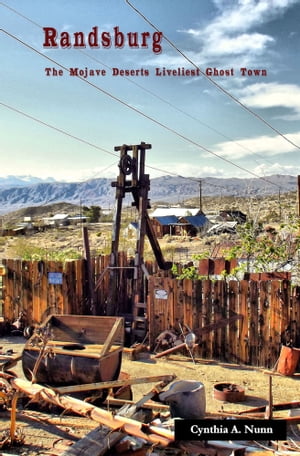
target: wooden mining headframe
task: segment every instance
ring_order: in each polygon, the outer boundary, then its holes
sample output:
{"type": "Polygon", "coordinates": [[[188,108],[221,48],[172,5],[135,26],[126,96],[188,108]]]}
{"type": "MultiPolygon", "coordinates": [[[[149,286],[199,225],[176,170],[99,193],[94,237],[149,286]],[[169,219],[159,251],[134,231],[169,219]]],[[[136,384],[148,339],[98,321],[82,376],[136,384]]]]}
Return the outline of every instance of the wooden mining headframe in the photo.
{"type": "Polygon", "coordinates": [[[133,301],[133,305],[132,312],[134,320],[138,318],[141,310],[144,316],[146,304],[144,285],[144,278],[147,273],[144,263],[144,252],[145,236],[147,235],[159,267],[165,270],[170,268],[171,264],[164,261],[161,250],[150,221],[148,213],[149,203],[148,194],[150,187],[150,182],[149,175],[145,173],[145,154],[147,149],[151,149],[151,145],[142,142],[138,145],[124,145],[115,147],[114,151],[120,151],[119,174],[117,181],[113,182],[112,186],[116,188],[116,197],[112,236],[111,252],[109,269],[110,275],[110,290],[107,302],[107,315],[116,315],[118,312],[117,306],[118,282],[118,255],[121,221],[122,203],[126,193],[131,193],[133,198],[132,205],[136,207],[139,215],[136,246],[133,266],[134,272],[133,301]]]}

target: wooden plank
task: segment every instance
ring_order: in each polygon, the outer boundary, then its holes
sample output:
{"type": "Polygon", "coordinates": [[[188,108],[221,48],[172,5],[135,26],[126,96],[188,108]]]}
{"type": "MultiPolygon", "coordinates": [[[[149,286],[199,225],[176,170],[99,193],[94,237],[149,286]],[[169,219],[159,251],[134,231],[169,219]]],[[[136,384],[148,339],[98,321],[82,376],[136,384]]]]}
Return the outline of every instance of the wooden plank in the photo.
{"type": "Polygon", "coordinates": [[[290,310],[289,322],[290,328],[290,334],[292,341],[293,344],[299,344],[300,338],[299,330],[300,312],[300,287],[298,286],[294,288],[293,287],[292,298],[292,304],[290,310]]]}
{"type": "Polygon", "coordinates": [[[83,438],[82,438],[67,449],[63,452],[61,456],[101,456],[107,454],[108,449],[113,448],[125,435],[121,432],[116,431],[114,432],[108,432],[108,428],[100,426],[90,432],[83,438]]]}
{"type": "Polygon", "coordinates": [[[257,334],[258,336],[259,318],[258,311],[259,307],[258,302],[258,296],[259,282],[255,281],[251,281],[249,284],[249,361],[250,365],[255,366],[259,366],[258,349],[258,339],[257,334]]]}
{"type": "Polygon", "coordinates": [[[40,293],[42,276],[44,273],[44,261],[39,261],[37,262],[31,262],[32,268],[32,301],[28,308],[27,313],[27,324],[32,325],[36,323],[34,315],[35,313],[34,309],[41,307],[40,298],[40,293]]]}
{"type": "MultiPolygon", "coordinates": [[[[136,403],[132,400],[129,400],[121,399],[109,396],[103,403],[103,406],[116,406],[129,405],[133,405],[136,403]]],[[[146,401],[143,405],[143,408],[154,410],[162,410],[169,411],[170,408],[169,405],[159,402],[154,402],[156,401],[148,400],[150,401],[146,401]]]]}
{"type": "Polygon", "coordinates": [[[151,443],[167,446],[174,441],[174,433],[159,427],[150,425],[146,425],[135,420],[117,415],[110,412],[69,396],[60,396],[51,389],[41,385],[32,383],[19,378],[11,379],[12,386],[18,390],[39,401],[44,400],[79,414],[85,416],[114,430],[122,429],[126,433],[139,437],[151,443]]]}
{"type": "Polygon", "coordinates": [[[182,281],[180,280],[172,279],[172,285],[170,284],[172,290],[173,308],[173,320],[170,325],[174,328],[178,327],[178,322],[183,322],[183,311],[182,290],[182,281]]]}
{"type": "MultiPolygon", "coordinates": [[[[86,315],[60,315],[58,316],[52,316],[49,322],[51,325],[51,330],[53,335],[53,339],[69,342],[79,342],[83,344],[103,344],[109,335],[111,329],[115,322],[120,317],[114,317],[104,316],[102,317],[86,315]]],[[[124,334],[120,327],[118,337],[115,341],[115,343],[123,344],[124,338],[124,334]]]]}
{"type": "Polygon", "coordinates": [[[181,323],[185,324],[192,328],[192,297],[193,281],[189,279],[184,279],[183,282],[183,294],[184,298],[183,313],[183,318],[181,321],[181,323]]]}
{"type": "MultiPolygon", "coordinates": [[[[82,439],[74,444],[64,452],[62,456],[90,456],[91,454],[94,456],[101,456],[106,454],[108,450],[109,450],[124,437],[124,433],[116,431],[111,432],[109,428],[101,426],[90,432],[82,439]]],[[[146,402],[159,392],[165,386],[164,382],[154,388],[137,402],[132,404],[129,408],[125,405],[119,410],[118,414],[122,416],[128,416],[134,419],[139,419],[139,409],[144,406],[146,402]]]]}
{"type": "Polygon", "coordinates": [[[106,339],[103,345],[100,356],[104,356],[108,353],[110,349],[112,344],[117,337],[118,339],[119,334],[121,330],[124,330],[124,322],[123,318],[117,318],[106,339]]]}
{"type": "Polygon", "coordinates": [[[249,337],[248,328],[249,324],[248,307],[248,290],[249,282],[243,279],[240,283],[239,308],[239,312],[243,317],[243,319],[239,321],[238,325],[239,327],[238,344],[239,348],[239,362],[243,364],[249,364],[249,354],[248,335],[249,337]]]}
{"type": "Polygon", "coordinates": [[[3,278],[3,296],[4,300],[3,313],[3,317],[7,320],[11,320],[12,318],[13,311],[11,310],[13,309],[12,305],[12,293],[11,289],[12,283],[12,276],[13,272],[11,268],[11,260],[7,259],[8,260],[3,260],[3,262],[6,267],[7,272],[5,276],[3,278]]]}
{"type": "Polygon", "coordinates": [[[192,331],[196,328],[198,328],[199,317],[201,314],[201,281],[199,280],[193,280],[192,294],[191,299],[191,324],[190,328],[192,331]]]}
{"type": "Polygon", "coordinates": [[[96,389],[98,390],[124,386],[130,385],[134,385],[146,383],[163,382],[167,384],[173,381],[177,377],[174,375],[160,375],[158,376],[154,376],[131,378],[129,377],[128,379],[111,381],[103,382],[96,382],[88,384],[74,385],[63,387],[52,387],[52,389],[60,394],[66,394],[74,392],[82,391],[88,391],[96,389]]]}
{"type": "Polygon", "coordinates": [[[224,302],[224,297],[223,282],[218,280],[213,283],[214,297],[213,302],[213,320],[216,328],[213,334],[213,355],[214,359],[224,360],[224,345],[223,347],[224,337],[222,341],[222,327],[217,325],[221,320],[226,317],[226,312],[224,302]]]}
{"type": "MultiPolygon", "coordinates": [[[[221,319],[227,319],[229,314],[228,307],[228,302],[227,285],[226,281],[222,280],[223,281],[219,281],[220,292],[221,310],[221,319]]],[[[221,356],[221,360],[225,361],[227,360],[226,355],[227,331],[226,326],[221,326],[220,330],[220,334],[221,356]]]]}
{"type": "MultiPolygon", "coordinates": [[[[227,336],[228,340],[227,349],[227,361],[231,361],[235,363],[238,362],[237,338],[238,328],[237,321],[233,322],[234,323],[228,325],[227,336]]],[[[229,295],[228,298],[229,304],[228,302],[229,310],[229,318],[238,314],[239,309],[238,308],[238,297],[239,283],[236,281],[229,281],[228,291],[229,295]]]]}
{"type": "Polygon", "coordinates": [[[155,331],[155,309],[154,288],[154,277],[150,276],[148,282],[148,316],[149,338],[149,345],[150,347],[154,347],[155,343],[155,335],[154,337],[155,331]]]}
{"type": "MultiPolygon", "coordinates": [[[[203,327],[212,323],[212,284],[210,280],[204,280],[203,283],[203,327]]],[[[203,341],[202,345],[203,349],[202,353],[205,358],[210,359],[212,358],[212,336],[209,332],[203,341]]]]}
{"type": "MultiPolygon", "coordinates": [[[[77,349],[72,349],[64,348],[68,345],[53,340],[53,344],[48,342],[45,348],[48,349],[49,347],[54,354],[61,355],[65,355],[75,357],[85,358],[102,359],[108,354],[100,356],[100,351],[102,347],[101,345],[85,345],[86,350],[77,349]]],[[[115,345],[116,346],[111,345],[109,353],[111,353],[122,350],[122,347],[115,345]]],[[[42,348],[39,346],[30,346],[29,350],[32,352],[39,352],[42,348]]]]}
{"type": "Polygon", "coordinates": [[[270,305],[269,286],[269,282],[265,281],[261,281],[260,284],[259,309],[259,331],[258,335],[259,347],[259,362],[260,366],[267,366],[269,358],[269,351],[268,347],[269,341],[270,315],[270,305]]]}
{"type": "Polygon", "coordinates": [[[289,320],[291,300],[291,289],[289,285],[289,281],[284,279],[281,283],[279,299],[280,299],[281,311],[280,327],[279,329],[280,335],[280,339],[281,343],[285,344],[284,340],[287,329],[288,331],[289,325],[289,320]]]}
{"type": "Polygon", "coordinates": [[[193,327],[191,328],[194,333],[198,327],[199,329],[199,333],[197,334],[197,338],[196,343],[198,344],[196,348],[195,349],[195,354],[196,354],[201,357],[202,351],[202,338],[201,329],[203,324],[202,307],[202,281],[200,280],[196,280],[195,282],[193,302],[193,327]]]}
{"type": "Polygon", "coordinates": [[[270,333],[269,356],[269,362],[266,367],[270,368],[274,366],[277,360],[279,355],[281,338],[280,332],[281,322],[281,311],[280,288],[281,284],[278,280],[274,280],[270,282],[271,288],[271,292],[270,315],[270,333]]]}

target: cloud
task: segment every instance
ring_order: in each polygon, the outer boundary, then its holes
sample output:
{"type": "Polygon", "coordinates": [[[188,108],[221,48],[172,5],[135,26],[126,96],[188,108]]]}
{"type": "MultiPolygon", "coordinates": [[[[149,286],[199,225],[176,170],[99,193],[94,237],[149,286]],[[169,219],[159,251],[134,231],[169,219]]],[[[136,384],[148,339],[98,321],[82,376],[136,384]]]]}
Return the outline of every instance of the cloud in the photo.
{"type": "Polygon", "coordinates": [[[207,30],[217,30],[223,33],[231,33],[249,30],[255,26],[261,25],[281,15],[291,6],[298,2],[298,0],[239,0],[223,1],[215,0],[214,3],[219,10],[221,14],[208,26],[207,30]]]}
{"type": "Polygon", "coordinates": [[[269,36],[256,33],[250,34],[244,33],[237,36],[229,37],[231,36],[223,36],[218,39],[212,41],[206,50],[211,56],[216,55],[239,55],[245,53],[252,52],[257,54],[265,50],[267,44],[272,42],[275,40],[269,36]]]}
{"type": "Polygon", "coordinates": [[[294,114],[298,114],[294,119],[297,117],[300,118],[300,87],[295,84],[281,84],[276,82],[274,83],[259,83],[250,85],[238,91],[238,96],[241,102],[249,106],[259,108],[270,108],[279,107],[291,110],[294,114]]]}
{"type": "Polygon", "coordinates": [[[229,1],[221,0],[215,0],[214,3],[217,8],[217,13],[213,20],[204,28],[192,28],[180,31],[191,36],[201,49],[199,53],[199,60],[206,58],[208,60],[217,56],[221,59],[225,55],[242,55],[246,53],[261,55],[271,45],[276,42],[272,36],[254,31],[254,27],[258,27],[283,14],[289,7],[298,2],[298,0],[233,0],[229,1]]]}
{"type": "Polygon", "coordinates": [[[281,164],[277,162],[278,163],[271,164],[271,165],[267,163],[262,164],[254,168],[253,172],[258,175],[261,176],[265,176],[277,174],[294,175],[299,175],[300,171],[300,166],[294,166],[281,164]]]}
{"type": "MultiPolygon", "coordinates": [[[[233,161],[239,159],[251,156],[253,158],[263,159],[292,152],[295,152],[295,147],[286,141],[279,135],[273,136],[266,136],[259,136],[252,138],[241,139],[236,141],[230,141],[219,143],[213,148],[213,152],[224,158],[229,159],[233,161]]],[[[300,144],[300,132],[292,134],[286,134],[285,136],[293,142],[300,144]]]]}

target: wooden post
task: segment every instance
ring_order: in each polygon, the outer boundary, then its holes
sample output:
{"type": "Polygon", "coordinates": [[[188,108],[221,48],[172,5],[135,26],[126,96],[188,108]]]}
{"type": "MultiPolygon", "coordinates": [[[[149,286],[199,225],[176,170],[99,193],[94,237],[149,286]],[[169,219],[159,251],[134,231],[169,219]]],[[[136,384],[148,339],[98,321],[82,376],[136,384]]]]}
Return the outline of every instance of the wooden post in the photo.
{"type": "Polygon", "coordinates": [[[82,230],[83,234],[84,256],[84,257],[86,261],[86,271],[88,278],[88,294],[89,306],[92,313],[92,315],[96,315],[96,311],[94,295],[94,291],[95,287],[91,268],[91,262],[90,249],[88,235],[88,231],[86,226],[83,226],[82,230]]]}
{"type": "MultiPolygon", "coordinates": [[[[118,292],[117,287],[117,279],[118,273],[117,269],[115,269],[118,265],[118,253],[120,233],[121,221],[122,202],[125,195],[125,177],[124,168],[120,165],[120,172],[117,181],[111,184],[116,187],[116,198],[114,216],[112,233],[112,237],[110,261],[109,268],[110,266],[110,278],[109,295],[107,301],[106,315],[115,315],[117,310],[117,296],[118,292]]],[[[127,152],[128,146],[124,145],[117,149],[121,149],[120,156],[120,163],[121,165],[123,158],[127,156],[127,152]]]]}
{"type": "Polygon", "coordinates": [[[297,214],[299,218],[300,216],[300,177],[298,174],[297,181],[297,204],[298,202],[297,210],[297,214]]]}

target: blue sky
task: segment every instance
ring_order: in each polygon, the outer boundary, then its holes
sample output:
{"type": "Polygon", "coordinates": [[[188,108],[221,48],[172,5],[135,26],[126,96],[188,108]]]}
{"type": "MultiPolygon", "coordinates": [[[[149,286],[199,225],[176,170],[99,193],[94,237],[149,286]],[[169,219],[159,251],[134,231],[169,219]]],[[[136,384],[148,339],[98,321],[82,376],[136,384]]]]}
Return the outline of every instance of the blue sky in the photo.
{"type": "Polygon", "coordinates": [[[0,139],[1,157],[0,175],[29,175],[68,181],[83,180],[93,177],[115,177],[118,173],[118,154],[113,147],[125,144],[138,144],[142,141],[153,144],[146,157],[150,178],[170,173],[190,177],[248,177],[276,174],[300,175],[300,84],[299,80],[300,64],[300,0],[129,0],[164,36],[161,54],[152,50],[153,27],[124,0],[50,0],[7,0],[0,3],[1,36],[1,99],[0,109],[1,131],[0,139]],[[97,48],[44,48],[44,27],[52,27],[59,33],[68,32],[72,40],[74,32],[82,32],[87,36],[96,25],[100,35],[105,31],[111,33],[112,45],[109,49],[101,45],[97,48]],[[115,26],[123,33],[136,32],[140,44],[143,32],[149,32],[149,47],[133,49],[126,42],[123,48],[115,48],[113,39],[115,26]],[[82,79],[69,75],[69,68],[106,70],[106,76],[92,76],[82,79]],[[199,76],[159,76],[163,68],[170,70],[201,70],[199,76]],[[113,76],[112,69],[135,71],[132,77],[113,76]],[[205,77],[207,71],[215,68],[220,73],[227,70],[228,75],[205,77]],[[54,76],[52,69],[63,70],[63,76],[54,76]],[[51,68],[51,74],[47,77],[45,68],[51,68]],[[246,74],[242,76],[240,68],[247,68],[246,74]]]}

